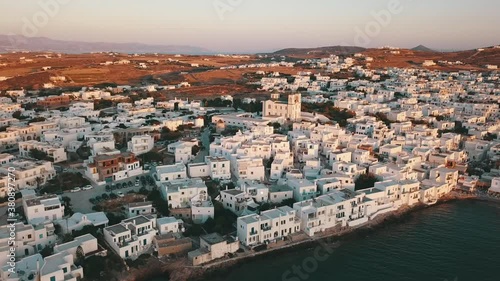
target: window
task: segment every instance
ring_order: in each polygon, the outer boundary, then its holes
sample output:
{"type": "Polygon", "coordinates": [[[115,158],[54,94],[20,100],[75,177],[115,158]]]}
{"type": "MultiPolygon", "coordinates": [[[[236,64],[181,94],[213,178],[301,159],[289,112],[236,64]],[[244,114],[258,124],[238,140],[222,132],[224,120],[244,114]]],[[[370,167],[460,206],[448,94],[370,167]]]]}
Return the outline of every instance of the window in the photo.
{"type": "Polygon", "coordinates": [[[67,273],[68,269],[67,271],[67,267],[64,267],[63,269],[63,273],[67,273]]]}
{"type": "Polygon", "coordinates": [[[50,279],[50,281],[56,281],[56,277],[55,276],[51,276],[50,279]]]}

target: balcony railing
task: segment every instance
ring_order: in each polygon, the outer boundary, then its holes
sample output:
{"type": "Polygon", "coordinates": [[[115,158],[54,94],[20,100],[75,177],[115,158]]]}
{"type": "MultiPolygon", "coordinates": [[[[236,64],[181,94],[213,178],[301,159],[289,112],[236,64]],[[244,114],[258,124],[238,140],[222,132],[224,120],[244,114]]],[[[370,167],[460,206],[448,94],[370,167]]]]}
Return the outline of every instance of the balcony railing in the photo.
{"type": "Polygon", "coordinates": [[[264,231],[268,231],[271,230],[271,226],[264,226],[266,227],[262,227],[263,232],[264,231]]]}

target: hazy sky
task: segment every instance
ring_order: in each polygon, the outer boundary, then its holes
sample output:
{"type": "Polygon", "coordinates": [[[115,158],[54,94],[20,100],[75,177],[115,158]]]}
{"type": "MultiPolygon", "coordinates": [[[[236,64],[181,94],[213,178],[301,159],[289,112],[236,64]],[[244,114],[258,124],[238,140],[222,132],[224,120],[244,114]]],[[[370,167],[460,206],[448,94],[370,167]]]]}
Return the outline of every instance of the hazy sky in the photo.
{"type": "Polygon", "coordinates": [[[55,39],[86,41],[121,42],[136,42],[175,45],[188,45],[206,48],[214,51],[241,52],[267,51],[290,47],[312,47],[334,45],[360,45],[366,47],[378,47],[388,45],[402,47],[412,47],[421,44],[438,49],[463,49],[500,44],[500,1],[494,0],[299,0],[126,0],[0,0],[0,34],[22,34],[30,36],[43,36],[55,39]]]}

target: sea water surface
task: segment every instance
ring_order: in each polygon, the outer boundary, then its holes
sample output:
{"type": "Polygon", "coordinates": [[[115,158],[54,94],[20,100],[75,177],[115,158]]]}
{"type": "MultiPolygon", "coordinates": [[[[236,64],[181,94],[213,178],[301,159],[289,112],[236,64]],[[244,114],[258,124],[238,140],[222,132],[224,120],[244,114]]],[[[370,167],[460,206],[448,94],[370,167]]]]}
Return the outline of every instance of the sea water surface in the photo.
{"type": "Polygon", "coordinates": [[[328,258],[324,258],[325,252],[319,251],[322,260],[315,259],[314,249],[323,246],[313,246],[309,249],[298,249],[245,262],[229,270],[223,275],[202,279],[206,281],[328,281],[446,281],[500,281],[500,204],[491,202],[473,201],[456,201],[434,206],[411,213],[399,221],[388,223],[382,227],[369,232],[363,231],[338,242],[328,258]],[[300,267],[300,273],[293,270],[300,267]]]}

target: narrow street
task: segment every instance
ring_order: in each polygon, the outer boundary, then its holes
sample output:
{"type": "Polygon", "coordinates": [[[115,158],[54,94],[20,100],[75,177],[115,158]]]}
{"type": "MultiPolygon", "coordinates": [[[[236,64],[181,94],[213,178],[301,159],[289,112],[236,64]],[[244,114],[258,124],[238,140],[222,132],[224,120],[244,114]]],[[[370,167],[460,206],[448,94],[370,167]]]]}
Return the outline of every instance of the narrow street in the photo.
{"type": "Polygon", "coordinates": [[[205,156],[208,156],[209,154],[210,142],[210,130],[209,128],[205,128],[201,134],[200,139],[204,148],[205,149],[200,150],[199,152],[193,160],[194,161],[191,162],[196,163],[204,162],[205,156]]]}

